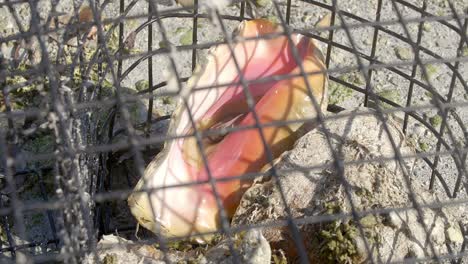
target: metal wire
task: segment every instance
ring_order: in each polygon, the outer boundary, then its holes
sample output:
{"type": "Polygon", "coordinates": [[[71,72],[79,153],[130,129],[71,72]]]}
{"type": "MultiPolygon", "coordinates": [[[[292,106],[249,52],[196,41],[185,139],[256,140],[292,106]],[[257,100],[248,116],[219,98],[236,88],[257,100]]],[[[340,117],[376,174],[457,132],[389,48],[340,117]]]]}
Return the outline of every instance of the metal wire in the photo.
{"type": "MultiPolygon", "coordinates": [[[[195,0],[193,7],[162,7],[158,0],[149,0],[145,9],[140,7],[142,1],[73,1],[69,22],[61,27],[51,27],[58,17],[57,6],[66,0],[50,0],[51,9],[44,14],[36,0],[4,0],[0,5],[13,20],[16,32],[0,35],[0,47],[16,45],[13,55],[0,53],[0,86],[2,90],[0,106],[0,256],[20,263],[25,255],[32,261],[39,263],[54,261],[79,264],[89,254],[97,261],[96,245],[103,235],[118,233],[134,238],[135,220],[128,215],[124,224],[116,220],[117,214],[113,208],[124,203],[133,190],[135,180],[142,176],[147,162],[145,153],[161,151],[155,145],[190,137],[194,137],[209,179],[154,188],[143,188],[140,192],[148,195],[159,190],[199,185],[209,185],[213,191],[220,214],[221,223],[219,233],[225,235],[234,263],[242,263],[234,241],[235,234],[245,230],[278,227],[286,227],[297,250],[300,263],[308,263],[309,257],[300,226],[350,220],[355,222],[371,263],[385,261],[372,249],[360,220],[369,215],[384,215],[394,212],[416,211],[420,219],[424,219],[424,209],[441,209],[468,204],[468,176],[466,163],[468,150],[468,133],[465,115],[468,107],[468,85],[466,73],[468,42],[468,9],[459,12],[452,1],[447,1],[451,14],[436,15],[429,12],[426,1],[415,4],[405,0],[376,0],[373,19],[361,17],[341,8],[341,1],[271,1],[274,16],[284,32],[242,39],[232,37],[227,24],[247,20],[252,1],[231,1],[238,5],[238,15],[216,10],[208,12],[195,0]],[[340,158],[341,149],[333,146],[328,123],[351,116],[341,111],[349,107],[336,103],[327,108],[333,115],[322,115],[306,77],[319,72],[306,72],[294,44],[291,53],[301,72],[247,80],[234,53],[236,43],[285,36],[290,43],[295,32],[314,39],[324,45],[326,70],[319,73],[328,73],[330,82],[352,90],[357,94],[361,105],[374,108],[395,153],[392,157],[367,158],[355,161],[345,161],[340,158]],[[198,85],[193,91],[199,91],[235,85],[242,88],[249,110],[255,121],[254,125],[198,130],[193,115],[189,110],[189,119],[194,132],[187,135],[170,135],[153,133],[152,128],[170,119],[170,115],[153,116],[159,98],[178,96],[206,50],[220,44],[228,46],[239,77],[238,81],[203,87],[198,85]],[[279,176],[295,171],[335,169],[351,212],[325,215],[294,217],[279,176]],[[231,226],[216,184],[236,179],[254,179],[266,176],[274,178],[285,212],[285,218],[247,225],[231,226]],[[345,175],[345,167],[393,160],[399,163],[412,206],[358,210],[353,197],[352,188],[345,175]],[[249,129],[257,129],[271,170],[216,179],[212,176],[202,142],[204,138],[249,129]],[[272,152],[263,133],[264,128],[316,121],[322,130],[333,158],[333,163],[286,169],[276,168],[272,152]],[[261,123],[248,87],[254,84],[297,78],[304,78],[311,105],[319,113],[316,118],[261,123]],[[418,149],[413,155],[403,154],[392,137],[386,117],[398,114],[402,116],[401,129],[408,138],[411,134],[411,125],[417,124],[426,128],[435,145],[431,150],[418,149]],[[409,159],[420,159],[430,168],[426,181],[428,190],[445,194],[448,200],[429,203],[419,203],[411,184],[411,174],[403,164],[409,159]],[[423,45],[426,24],[435,23],[458,37],[454,58],[423,45]],[[397,102],[377,92],[375,78],[379,71],[385,71],[406,81],[404,102],[397,102]],[[295,4],[308,5],[330,13],[329,25],[295,27],[295,4]],[[379,40],[382,36],[409,45],[415,59],[386,61],[378,56],[378,50],[384,48],[379,40]],[[189,21],[191,26],[191,44],[174,45],[170,43],[166,22],[176,18],[189,21]],[[37,96],[47,100],[47,104],[15,106],[15,98],[24,88],[40,84],[47,88],[37,96]],[[52,151],[23,156],[21,147],[40,133],[52,136],[52,151]],[[147,86],[131,94],[125,93],[124,82],[142,67],[147,69],[147,86]],[[444,66],[451,75],[445,92],[434,85],[429,73],[428,65],[444,66]],[[28,215],[36,212],[44,215],[43,235],[39,240],[28,238],[28,215]],[[201,37],[199,27],[201,19],[208,19],[217,24],[223,40],[201,37]],[[177,91],[166,91],[169,82],[154,72],[156,63],[167,60],[170,73],[175,76],[177,91]],[[124,180],[114,176],[117,161],[126,155],[121,153],[130,153],[135,171],[127,168],[124,180]],[[367,53],[359,48],[352,32],[371,28],[370,49],[367,53]],[[25,199],[23,189],[17,181],[22,178],[34,179],[38,187],[36,199],[25,199]],[[129,105],[147,99],[145,119],[134,122],[129,105]],[[332,57],[338,51],[354,56],[356,66],[333,65],[332,57]],[[146,51],[127,52],[128,31],[135,38],[144,38],[146,51]],[[190,52],[190,71],[182,73],[174,54],[190,52]],[[85,53],[89,35],[79,30],[95,28],[96,48],[89,54],[85,53]],[[448,181],[448,173],[440,164],[447,158],[455,165],[455,182],[448,181]],[[341,75],[355,72],[363,76],[365,82],[358,84],[340,78],[341,75]],[[421,89],[432,98],[430,103],[415,103],[416,89],[421,89]],[[24,26],[18,6],[29,5],[29,26],[24,26]],[[423,114],[435,110],[442,119],[436,126],[423,114]],[[40,63],[28,63],[35,51],[27,48],[35,43],[40,56],[40,63]],[[89,5],[91,18],[80,22],[80,9],[89,5]],[[110,6],[116,7],[118,15],[106,19],[104,12],[110,6]],[[50,48],[48,37],[57,34],[55,54],[50,48]],[[384,5],[391,5],[394,19],[383,12],[384,5]],[[67,46],[71,35],[76,48],[71,54],[67,46]],[[24,120],[45,124],[29,128],[24,120]],[[141,23],[130,32],[127,25],[136,22],[141,23]],[[109,45],[114,37],[118,39],[114,50],[109,45]],[[112,95],[107,94],[107,81],[111,84],[112,95]],[[407,9],[418,15],[406,18],[407,9]],[[465,93],[465,98],[456,98],[456,92],[465,93]],[[337,34],[344,34],[346,41],[339,41],[337,34]],[[27,52],[19,57],[19,46],[27,52]]],[[[431,255],[422,257],[407,258],[401,262],[408,263],[433,261],[438,262],[466,263],[467,227],[458,223],[465,239],[459,250],[447,245],[447,254],[438,254],[430,237],[432,227],[421,221],[431,255]]],[[[158,236],[144,239],[146,243],[156,243],[163,254],[163,261],[170,263],[169,244],[176,240],[158,236]]],[[[369,112],[355,112],[347,122],[351,123],[355,117],[370,115],[369,112]]],[[[188,101],[182,97],[182,103],[189,109],[188,101]]]]}

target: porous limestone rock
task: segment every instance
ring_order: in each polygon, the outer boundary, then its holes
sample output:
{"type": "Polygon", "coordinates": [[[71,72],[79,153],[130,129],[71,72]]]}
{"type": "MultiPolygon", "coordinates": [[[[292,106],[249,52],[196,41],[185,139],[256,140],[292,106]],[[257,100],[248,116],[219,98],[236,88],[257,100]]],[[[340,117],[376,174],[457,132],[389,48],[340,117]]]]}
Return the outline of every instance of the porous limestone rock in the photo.
{"type": "MultiPolygon", "coordinates": [[[[334,158],[324,129],[320,128],[313,130],[297,141],[294,149],[283,154],[276,168],[278,178],[263,179],[255,183],[244,195],[232,221],[233,226],[270,223],[276,220],[283,220],[288,218],[278,185],[279,182],[292,217],[301,221],[299,228],[310,259],[314,263],[362,263],[371,257],[376,261],[391,262],[410,257],[424,257],[433,256],[432,249],[439,255],[448,253],[448,245],[456,252],[460,250],[462,238],[455,228],[449,229],[450,226],[465,218],[468,211],[466,205],[430,209],[422,205],[438,202],[442,198],[428,191],[426,179],[417,179],[411,175],[414,158],[406,158],[400,163],[394,159],[395,152],[384,126],[375,111],[362,108],[357,108],[328,116],[326,123],[329,139],[344,173],[340,176],[334,162],[334,158]],[[360,215],[360,219],[353,218],[352,207],[358,212],[369,212],[360,215]],[[423,206],[419,211],[414,208],[413,199],[423,206]],[[330,219],[330,215],[338,216],[330,219]]],[[[273,249],[283,249],[291,260],[297,257],[296,246],[288,227],[276,225],[262,230],[273,249]]],[[[400,125],[389,116],[385,116],[385,122],[396,146],[402,156],[414,155],[414,151],[405,142],[405,138],[398,128],[400,125]]]]}

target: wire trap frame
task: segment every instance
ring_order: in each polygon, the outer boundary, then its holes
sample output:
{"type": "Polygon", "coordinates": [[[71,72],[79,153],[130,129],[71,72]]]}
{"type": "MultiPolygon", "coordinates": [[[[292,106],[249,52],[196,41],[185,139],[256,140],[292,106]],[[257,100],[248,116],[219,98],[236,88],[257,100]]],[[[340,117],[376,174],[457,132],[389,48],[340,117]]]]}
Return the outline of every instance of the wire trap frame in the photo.
{"type": "MultiPolygon", "coordinates": [[[[463,0],[441,1],[378,0],[372,1],[168,1],[164,0],[134,1],[4,0],[0,5],[0,88],[0,253],[1,262],[57,262],[72,263],[131,260],[221,262],[215,255],[225,244],[223,255],[233,263],[243,263],[263,255],[264,261],[301,263],[420,262],[466,263],[468,214],[466,153],[467,147],[468,68],[467,5],[463,0]],[[131,211],[128,200],[135,191],[143,195],[172,194],[164,203],[172,205],[185,201],[177,190],[195,190],[198,185],[208,189],[217,218],[217,229],[203,234],[210,240],[201,246],[195,234],[168,237],[165,224],[155,222],[154,229],[145,227],[131,211]],[[257,43],[271,43],[281,38],[287,43],[295,43],[297,35],[313,41],[324,67],[311,72],[306,66],[300,44],[283,50],[297,71],[276,72],[252,78],[237,47],[257,43]],[[263,94],[255,94],[254,87],[276,83],[287,83],[293,79],[303,83],[303,99],[311,104],[303,111],[316,111],[316,115],[265,121],[261,116],[278,113],[280,106],[257,112],[263,94]],[[190,97],[194,92],[211,94],[231,88],[245,96],[242,106],[219,107],[221,114],[232,110],[235,114],[205,128],[196,121],[197,112],[187,114],[188,130],[177,130],[177,110],[203,103],[190,97]],[[212,152],[220,143],[245,131],[251,148],[262,154],[262,166],[228,178],[219,176],[212,152]],[[180,176],[182,161],[195,160],[205,178],[135,188],[157,155],[166,152],[171,142],[188,142],[178,163],[160,171],[175,170],[174,176],[180,176]],[[195,76],[208,64],[215,48],[223,46],[234,80],[207,86],[197,85],[195,76]],[[278,25],[281,30],[270,34],[240,38],[239,24],[260,19],[278,25]],[[298,125],[310,124],[278,151],[268,133],[298,125]],[[224,187],[234,181],[247,182],[232,208],[227,208],[224,187]],[[313,89],[318,85],[306,80],[319,74],[328,75],[325,109],[313,89]],[[125,256],[121,247],[130,248],[125,256]]],[[[149,205],[144,212],[153,217],[161,212],[161,206],[149,205]]],[[[238,149],[234,143],[232,148],[219,148],[219,153],[233,153],[238,149]]],[[[225,68],[215,67],[220,80],[225,68]]],[[[262,45],[250,54],[262,54],[262,45]]],[[[271,65],[257,62],[273,72],[271,65]]],[[[185,219],[186,226],[194,223],[185,219]]]]}

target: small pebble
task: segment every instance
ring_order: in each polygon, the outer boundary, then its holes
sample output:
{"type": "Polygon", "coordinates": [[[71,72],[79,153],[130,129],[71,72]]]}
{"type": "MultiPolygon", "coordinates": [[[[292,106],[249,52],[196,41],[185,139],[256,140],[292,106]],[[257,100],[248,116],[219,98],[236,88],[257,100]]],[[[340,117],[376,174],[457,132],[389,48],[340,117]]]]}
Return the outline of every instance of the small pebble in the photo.
{"type": "Polygon", "coordinates": [[[459,244],[463,243],[464,240],[463,235],[460,230],[452,226],[446,230],[447,239],[448,238],[451,242],[459,244]]]}

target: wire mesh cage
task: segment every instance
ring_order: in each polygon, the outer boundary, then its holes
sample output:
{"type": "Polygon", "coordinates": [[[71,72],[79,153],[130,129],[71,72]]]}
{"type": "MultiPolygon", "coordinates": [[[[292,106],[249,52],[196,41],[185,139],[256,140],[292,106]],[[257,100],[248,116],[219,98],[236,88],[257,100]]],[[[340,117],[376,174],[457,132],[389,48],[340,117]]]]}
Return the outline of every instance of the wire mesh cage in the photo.
{"type": "Polygon", "coordinates": [[[0,3],[0,85],[2,89],[0,96],[0,259],[4,262],[122,263],[126,262],[229,263],[370,263],[433,262],[468,263],[467,251],[468,205],[467,165],[468,75],[468,2],[461,0],[290,1],[156,1],[4,0],[0,3]]]}

